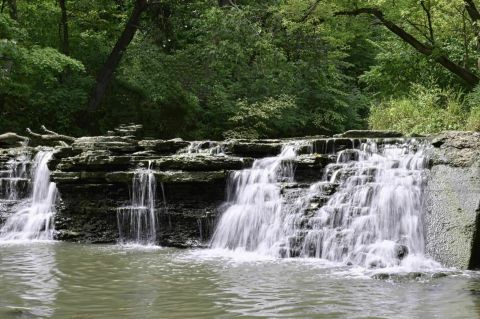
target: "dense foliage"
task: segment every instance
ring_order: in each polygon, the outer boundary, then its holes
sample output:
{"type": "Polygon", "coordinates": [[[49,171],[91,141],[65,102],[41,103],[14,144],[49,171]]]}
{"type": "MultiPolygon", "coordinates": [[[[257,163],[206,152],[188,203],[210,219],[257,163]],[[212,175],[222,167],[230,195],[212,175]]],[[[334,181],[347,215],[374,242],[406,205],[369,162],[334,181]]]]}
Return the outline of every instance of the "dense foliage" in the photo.
{"type": "Polygon", "coordinates": [[[395,129],[408,133],[429,133],[449,129],[465,129],[480,130],[480,89],[476,89],[480,51],[480,14],[475,17],[476,4],[470,0],[323,0],[265,0],[189,1],[167,0],[150,1],[144,0],[2,0],[0,19],[0,131],[22,131],[28,127],[34,129],[43,124],[52,129],[73,135],[102,133],[121,123],[135,122],[143,124],[147,135],[158,137],[180,136],[186,138],[270,137],[327,134],[358,128],[395,129]],[[98,76],[108,63],[139,2],[148,4],[141,13],[132,41],[125,41],[125,50],[119,48],[120,64],[114,67],[99,108],[88,108],[92,90],[99,82],[98,76]],[[419,45],[396,29],[392,25],[411,36],[419,45]]]}

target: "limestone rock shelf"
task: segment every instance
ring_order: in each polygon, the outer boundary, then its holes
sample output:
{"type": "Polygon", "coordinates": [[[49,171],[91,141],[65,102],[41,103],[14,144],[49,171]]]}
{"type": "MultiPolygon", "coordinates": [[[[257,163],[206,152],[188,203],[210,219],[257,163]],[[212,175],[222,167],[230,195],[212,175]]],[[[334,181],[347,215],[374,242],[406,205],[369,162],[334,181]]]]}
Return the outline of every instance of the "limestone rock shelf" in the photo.
{"type": "MultiPolygon", "coordinates": [[[[121,127],[104,136],[78,138],[69,146],[58,146],[49,165],[52,180],[56,183],[61,196],[57,209],[56,222],[56,238],[60,240],[99,243],[112,243],[118,240],[117,209],[129,205],[133,176],[139,168],[150,167],[154,173],[157,189],[156,210],[159,216],[158,243],[167,246],[183,247],[202,246],[208,244],[218,216],[222,213],[229,176],[232,172],[251,167],[255,159],[279,154],[285,145],[296,145],[297,155],[293,160],[286,160],[294,172],[294,181],[279,181],[279,186],[286,201],[299,197],[314,183],[332,174],[324,171],[325,166],[336,163],[337,154],[342,151],[343,156],[354,159],[356,153],[349,150],[372,138],[381,144],[397,143],[404,140],[400,133],[387,131],[350,131],[332,138],[320,136],[288,139],[207,141],[190,142],[179,139],[166,140],[150,139],[141,139],[140,126],[131,125],[121,127]]],[[[439,135],[423,138],[429,146],[430,169],[426,173],[428,181],[425,191],[425,216],[426,252],[445,265],[463,268],[480,268],[480,133],[464,132],[447,132],[439,135]]],[[[29,191],[29,175],[17,180],[19,191],[15,200],[5,198],[12,181],[10,172],[12,160],[24,153],[26,168],[39,148],[3,146],[0,150],[0,198],[0,223],[29,191]]],[[[306,203],[305,218],[299,223],[297,234],[290,239],[290,246],[300,245],[308,225],[309,214],[325,203],[335,190],[336,183],[328,183],[306,203]]],[[[337,178],[347,178],[350,174],[346,169],[337,178]]]]}

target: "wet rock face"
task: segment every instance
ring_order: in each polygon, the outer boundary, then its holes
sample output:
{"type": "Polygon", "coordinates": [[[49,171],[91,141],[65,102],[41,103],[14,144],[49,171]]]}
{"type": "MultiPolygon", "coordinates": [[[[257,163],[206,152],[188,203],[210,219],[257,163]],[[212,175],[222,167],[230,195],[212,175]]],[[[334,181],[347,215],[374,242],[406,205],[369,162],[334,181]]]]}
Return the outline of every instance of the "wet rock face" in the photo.
{"type": "Polygon", "coordinates": [[[436,136],[431,139],[433,147],[430,151],[430,163],[431,167],[428,178],[428,183],[425,193],[425,214],[426,250],[429,255],[446,266],[456,267],[462,269],[475,269],[480,268],[480,235],[479,231],[480,213],[480,133],[466,132],[446,132],[436,136]]]}
{"type": "Polygon", "coordinates": [[[0,225],[2,225],[4,221],[16,208],[19,203],[29,195],[31,178],[30,173],[31,164],[31,159],[34,149],[29,147],[11,147],[13,148],[1,149],[0,147],[0,225]]]}
{"type": "Polygon", "coordinates": [[[241,169],[252,161],[245,159],[228,156],[213,156],[205,155],[195,158],[188,154],[164,155],[179,149],[179,145],[184,146],[190,143],[179,140],[160,141],[136,141],[122,137],[111,136],[105,137],[84,138],[72,145],[72,153],[62,148],[55,153],[50,165],[52,180],[56,183],[61,195],[61,201],[56,217],[57,238],[61,240],[97,243],[110,243],[118,240],[117,215],[118,209],[129,205],[132,191],[132,180],[138,167],[146,167],[150,161],[155,173],[158,198],[155,207],[159,223],[157,238],[160,245],[183,247],[202,245],[203,240],[207,239],[217,209],[223,201],[227,175],[230,169],[241,169]]]}
{"type": "MultiPolygon", "coordinates": [[[[232,140],[224,142],[188,142],[180,139],[164,140],[137,140],[135,126],[128,126],[110,132],[108,136],[88,137],[79,138],[69,147],[58,148],[49,164],[52,180],[56,183],[61,195],[61,203],[58,208],[56,219],[57,238],[61,240],[97,243],[118,241],[117,216],[118,209],[129,205],[135,171],[142,167],[149,167],[153,170],[157,186],[157,199],[155,203],[155,210],[158,216],[157,237],[159,244],[178,247],[201,246],[208,242],[214,229],[216,219],[222,211],[230,172],[251,167],[255,158],[260,158],[278,155],[286,143],[295,143],[299,145],[298,150],[299,156],[290,163],[294,169],[295,180],[299,183],[285,184],[285,192],[295,192],[301,190],[323,177],[323,167],[335,161],[335,153],[355,144],[359,145],[360,141],[339,138],[331,139],[313,137],[306,142],[294,139],[282,140],[232,140]]],[[[316,205],[328,199],[319,197],[316,205]]]]}
{"type": "Polygon", "coordinates": [[[158,154],[174,154],[185,147],[189,146],[189,142],[184,141],[181,139],[172,139],[170,140],[144,140],[139,142],[139,147],[146,151],[149,151],[158,154]]]}
{"type": "MultiPolygon", "coordinates": [[[[350,131],[334,138],[312,137],[303,139],[265,140],[233,140],[222,142],[188,142],[180,139],[164,140],[142,139],[141,127],[126,124],[104,136],[78,138],[70,147],[57,147],[49,165],[52,181],[56,182],[61,198],[56,217],[57,240],[99,243],[111,243],[117,241],[119,234],[117,224],[117,209],[129,205],[132,192],[132,179],[136,170],[151,165],[157,184],[157,198],[155,207],[159,223],[157,238],[160,245],[186,247],[206,245],[212,234],[217,218],[223,211],[228,178],[231,172],[251,167],[255,159],[277,155],[285,144],[297,144],[297,157],[287,160],[293,169],[294,181],[281,181],[280,189],[288,204],[305,192],[314,183],[324,178],[332,178],[331,173],[323,169],[330,164],[335,164],[338,152],[343,151],[345,161],[354,160],[358,154],[350,148],[357,147],[368,138],[380,139],[383,135],[382,143],[393,143],[399,140],[399,134],[395,132],[350,131]]],[[[429,181],[425,193],[425,212],[426,252],[444,265],[462,268],[476,268],[480,267],[480,199],[480,133],[464,132],[447,132],[431,138],[429,181]]],[[[337,187],[340,180],[351,177],[351,172],[345,170],[306,202],[305,216],[299,221],[297,235],[290,238],[283,251],[285,257],[297,257],[304,243],[304,236],[311,226],[309,222],[314,211],[326,203],[337,187]]],[[[9,181],[6,171],[7,163],[27,148],[0,148],[0,197],[5,197],[9,181]]],[[[0,201],[0,225],[11,210],[16,201],[0,201]]],[[[26,196],[29,191],[29,177],[17,181],[20,190],[18,197],[26,196]]],[[[398,246],[397,255],[400,260],[410,253],[402,246],[398,246]]],[[[36,149],[28,148],[30,158],[36,153],[36,149]]],[[[311,255],[316,254],[312,246],[311,255]]]]}

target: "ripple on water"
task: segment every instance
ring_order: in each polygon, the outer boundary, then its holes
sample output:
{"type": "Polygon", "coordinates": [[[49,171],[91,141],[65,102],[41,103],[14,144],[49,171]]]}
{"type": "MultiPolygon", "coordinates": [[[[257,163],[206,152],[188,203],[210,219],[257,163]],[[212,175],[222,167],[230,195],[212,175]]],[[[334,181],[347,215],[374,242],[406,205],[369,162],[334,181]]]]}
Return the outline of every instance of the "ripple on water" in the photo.
{"type": "Polygon", "coordinates": [[[269,258],[247,253],[226,255],[222,251],[199,250],[179,250],[168,248],[123,247],[102,245],[92,246],[58,243],[49,244],[36,243],[28,245],[2,245],[0,253],[0,318],[92,318],[99,319],[134,318],[217,318],[249,317],[284,318],[476,318],[480,312],[480,278],[476,272],[442,271],[446,276],[439,278],[425,276],[425,280],[403,276],[401,272],[390,272],[388,280],[373,280],[367,271],[319,260],[307,259],[294,260],[269,258]],[[402,279],[392,279],[393,274],[402,279]]]}

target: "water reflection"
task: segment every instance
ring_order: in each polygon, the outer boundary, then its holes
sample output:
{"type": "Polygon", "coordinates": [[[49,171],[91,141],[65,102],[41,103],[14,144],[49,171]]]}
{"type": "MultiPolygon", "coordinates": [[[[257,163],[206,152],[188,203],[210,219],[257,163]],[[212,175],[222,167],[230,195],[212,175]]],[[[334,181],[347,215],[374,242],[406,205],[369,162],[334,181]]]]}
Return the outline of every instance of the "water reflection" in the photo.
{"type": "Polygon", "coordinates": [[[56,301],[60,305],[55,313],[55,318],[65,318],[72,315],[81,318],[140,318],[144,319],[155,318],[211,318],[220,314],[209,295],[215,288],[212,282],[212,272],[192,263],[174,263],[174,255],[179,252],[166,249],[112,246],[77,246],[73,257],[66,244],[57,257],[58,266],[63,276],[61,283],[61,290],[56,301]]]}

